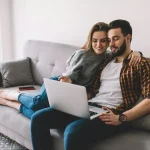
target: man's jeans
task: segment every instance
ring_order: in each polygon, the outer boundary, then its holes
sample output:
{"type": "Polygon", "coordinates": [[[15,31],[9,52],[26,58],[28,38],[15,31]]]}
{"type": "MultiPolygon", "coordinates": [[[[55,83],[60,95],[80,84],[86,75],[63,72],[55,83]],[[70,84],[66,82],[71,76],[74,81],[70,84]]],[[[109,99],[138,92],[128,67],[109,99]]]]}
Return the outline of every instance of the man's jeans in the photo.
{"type": "Polygon", "coordinates": [[[38,111],[33,114],[31,121],[31,136],[33,148],[33,150],[50,150],[52,147],[52,138],[50,134],[50,130],[48,129],[64,129],[64,137],[63,135],[64,141],[64,150],[86,150],[91,149],[90,146],[96,141],[101,140],[114,134],[122,129],[122,126],[117,126],[107,125],[98,118],[92,120],[84,119],[79,118],[50,108],[45,108],[43,109],[38,111]]]}
{"type": "MultiPolygon", "coordinates": [[[[40,94],[35,96],[30,95],[26,94],[23,93],[18,96],[18,100],[21,104],[20,108],[20,112],[26,116],[26,117],[31,118],[31,117],[35,111],[36,112],[38,110],[48,107],[49,107],[48,99],[45,87],[45,85],[43,84],[40,89],[40,94]]],[[[61,76],[58,76],[54,77],[49,78],[52,80],[57,80],[58,82],[58,78],[61,76]]]]}

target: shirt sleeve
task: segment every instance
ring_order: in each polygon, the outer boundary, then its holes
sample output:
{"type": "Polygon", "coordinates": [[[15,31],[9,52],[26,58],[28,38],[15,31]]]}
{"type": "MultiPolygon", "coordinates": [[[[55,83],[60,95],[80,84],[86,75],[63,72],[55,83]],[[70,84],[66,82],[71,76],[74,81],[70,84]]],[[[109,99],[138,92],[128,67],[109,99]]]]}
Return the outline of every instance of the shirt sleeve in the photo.
{"type": "Polygon", "coordinates": [[[145,98],[150,98],[150,59],[146,59],[142,60],[142,62],[140,68],[140,78],[141,80],[140,79],[141,84],[142,94],[144,97],[145,98]]]}

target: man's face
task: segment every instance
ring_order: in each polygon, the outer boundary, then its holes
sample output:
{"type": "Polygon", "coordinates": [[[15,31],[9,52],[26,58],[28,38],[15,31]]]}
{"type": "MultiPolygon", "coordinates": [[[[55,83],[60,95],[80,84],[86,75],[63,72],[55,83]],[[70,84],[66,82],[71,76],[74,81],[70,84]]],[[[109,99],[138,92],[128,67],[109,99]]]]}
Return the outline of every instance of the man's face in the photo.
{"type": "Polygon", "coordinates": [[[122,33],[120,28],[115,28],[117,29],[112,29],[108,31],[108,38],[110,43],[109,44],[110,48],[112,52],[115,57],[117,56],[121,56],[126,50],[126,39],[122,33]]]}
{"type": "Polygon", "coordinates": [[[106,50],[108,46],[108,44],[107,33],[104,31],[96,31],[98,32],[94,32],[92,38],[92,47],[95,53],[98,54],[103,54],[106,50]]]}

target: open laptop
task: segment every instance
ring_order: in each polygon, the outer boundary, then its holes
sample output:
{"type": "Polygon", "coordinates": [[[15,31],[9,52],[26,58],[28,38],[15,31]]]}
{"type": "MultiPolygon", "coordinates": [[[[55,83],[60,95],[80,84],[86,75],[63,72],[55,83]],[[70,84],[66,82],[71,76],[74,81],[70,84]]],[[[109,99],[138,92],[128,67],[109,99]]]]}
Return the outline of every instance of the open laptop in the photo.
{"type": "Polygon", "coordinates": [[[97,105],[98,104],[90,103],[94,106],[89,105],[88,102],[86,90],[87,89],[83,86],[81,86],[73,84],[62,82],[57,81],[44,78],[44,82],[48,97],[48,99],[50,106],[51,107],[55,109],[72,115],[77,116],[82,118],[93,119],[97,117],[101,114],[108,111],[102,109],[101,106],[97,105]]]}

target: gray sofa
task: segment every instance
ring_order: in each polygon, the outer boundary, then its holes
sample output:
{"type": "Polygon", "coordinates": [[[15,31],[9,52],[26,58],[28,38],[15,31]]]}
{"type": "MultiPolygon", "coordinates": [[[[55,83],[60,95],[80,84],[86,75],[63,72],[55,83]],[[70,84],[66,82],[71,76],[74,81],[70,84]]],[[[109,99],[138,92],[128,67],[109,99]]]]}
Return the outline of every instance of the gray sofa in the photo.
{"type": "MultiPolygon", "coordinates": [[[[75,50],[79,49],[79,47],[62,44],[58,43],[48,42],[42,41],[30,40],[26,42],[24,49],[24,57],[28,57],[31,58],[31,69],[33,77],[35,83],[36,91],[24,91],[26,92],[30,92],[31,94],[35,94],[39,93],[40,86],[43,82],[43,77],[49,77],[59,75],[65,71],[65,63],[67,59],[75,50]]],[[[131,128],[123,132],[115,135],[107,139],[100,141],[93,146],[92,150],[112,150],[110,149],[119,150],[134,150],[132,149],[139,150],[150,150],[150,116],[146,114],[146,116],[139,119],[131,123],[131,128]]],[[[22,115],[15,109],[0,105],[0,132],[21,144],[22,145],[31,150],[32,148],[30,136],[30,120],[22,115]]],[[[54,150],[63,150],[63,131],[57,130],[53,130],[51,131],[54,141],[54,150]]],[[[19,87],[8,87],[7,89],[13,90],[17,90],[19,87]]]]}

